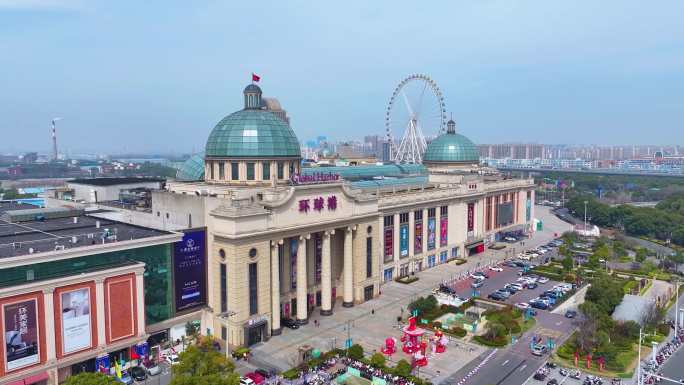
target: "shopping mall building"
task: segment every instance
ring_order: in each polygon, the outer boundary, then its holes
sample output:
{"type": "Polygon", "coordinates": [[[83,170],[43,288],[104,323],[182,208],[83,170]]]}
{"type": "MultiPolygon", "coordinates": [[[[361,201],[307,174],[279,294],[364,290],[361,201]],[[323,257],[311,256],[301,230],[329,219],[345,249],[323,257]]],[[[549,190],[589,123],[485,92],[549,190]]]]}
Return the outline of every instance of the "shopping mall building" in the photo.
{"type": "Polygon", "coordinates": [[[171,213],[169,221],[183,222],[188,218],[204,218],[209,240],[208,285],[209,309],[204,320],[205,328],[233,346],[253,344],[281,334],[281,321],[285,316],[305,325],[312,312],[328,315],[376,297],[383,283],[460,258],[474,258],[489,245],[509,233],[533,232],[533,181],[529,179],[507,179],[494,170],[480,167],[478,149],[469,139],[455,132],[454,121],[449,122],[447,131],[429,144],[422,165],[382,165],[343,167],[302,168],[299,140],[287,121],[273,113],[264,105],[260,88],[252,83],[244,91],[244,109],[229,115],[218,123],[208,137],[205,153],[190,159],[179,172],[178,181],[167,183],[165,191],[153,196],[153,210],[158,214],[171,213]]]}

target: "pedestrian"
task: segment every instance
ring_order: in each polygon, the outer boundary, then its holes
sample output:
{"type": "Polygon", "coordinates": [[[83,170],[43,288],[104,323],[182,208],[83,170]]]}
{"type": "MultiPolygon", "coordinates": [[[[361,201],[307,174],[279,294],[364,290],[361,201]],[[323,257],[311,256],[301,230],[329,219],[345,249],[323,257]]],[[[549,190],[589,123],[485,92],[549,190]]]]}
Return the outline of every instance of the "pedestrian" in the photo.
{"type": "Polygon", "coordinates": [[[372,308],[371,313],[373,316],[375,312],[374,313],[374,309],[373,310],[372,308]]]}

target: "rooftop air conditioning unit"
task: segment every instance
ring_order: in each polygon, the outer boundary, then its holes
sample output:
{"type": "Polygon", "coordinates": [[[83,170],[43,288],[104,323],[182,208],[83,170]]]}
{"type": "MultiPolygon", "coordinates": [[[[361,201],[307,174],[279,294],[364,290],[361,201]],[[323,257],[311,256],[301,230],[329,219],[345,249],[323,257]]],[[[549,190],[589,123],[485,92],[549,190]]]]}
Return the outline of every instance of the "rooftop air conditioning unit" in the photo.
{"type": "Polygon", "coordinates": [[[34,253],[34,249],[33,248],[29,248],[28,252],[30,253],[28,254],[33,254],[34,253]]]}
{"type": "Polygon", "coordinates": [[[78,237],[76,236],[72,236],[71,241],[74,244],[78,243],[78,237]]]}
{"type": "Polygon", "coordinates": [[[63,245],[58,245],[60,244],[56,245],[55,244],[55,249],[53,250],[58,251],[65,250],[65,246],[63,245]]]}
{"type": "Polygon", "coordinates": [[[100,222],[98,219],[95,224],[96,228],[98,228],[99,230],[100,226],[100,222]]]}
{"type": "Polygon", "coordinates": [[[74,224],[78,223],[78,217],[73,217],[73,222],[74,224]]]}

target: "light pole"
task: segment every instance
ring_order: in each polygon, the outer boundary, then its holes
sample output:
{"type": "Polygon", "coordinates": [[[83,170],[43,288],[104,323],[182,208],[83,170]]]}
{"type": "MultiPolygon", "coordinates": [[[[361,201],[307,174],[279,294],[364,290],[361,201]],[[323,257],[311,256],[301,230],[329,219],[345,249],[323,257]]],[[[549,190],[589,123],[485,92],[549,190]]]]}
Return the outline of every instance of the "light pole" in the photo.
{"type": "Polygon", "coordinates": [[[675,313],[675,327],[674,325],[675,338],[677,338],[678,334],[678,323],[679,317],[678,315],[680,310],[679,307],[678,303],[679,297],[678,293],[679,287],[679,280],[677,280],[675,284],[676,284],[675,313]]]}

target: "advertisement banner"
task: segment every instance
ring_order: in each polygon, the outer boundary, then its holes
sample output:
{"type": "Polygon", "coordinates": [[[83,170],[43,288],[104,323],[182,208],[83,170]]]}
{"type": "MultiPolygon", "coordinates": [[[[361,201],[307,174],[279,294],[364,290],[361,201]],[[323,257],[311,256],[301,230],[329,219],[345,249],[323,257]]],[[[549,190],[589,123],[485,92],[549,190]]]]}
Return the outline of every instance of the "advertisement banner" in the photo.
{"type": "Polygon", "coordinates": [[[205,230],[199,230],[185,232],[182,240],[174,245],[174,265],[175,299],[176,311],[181,311],[206,304],[206,235],[205,230]]]}
{"type": "Polygon", "coordinates": [[[468,203],[467,210],[467,231],[470,232],[474,231],[474,214],[475,204],[473,203],[468,203]]]}
{"type": "Polygon", "coordinates": [[[6,370],[10,371],[39,363],[40,359],[39,348],[39,335],[37,319],[37,303],[36,298],[24,301],[3,305],[5,348],[5,362],[6,370]]]}
{"type": "Polygon", "coordinates": [[[384,230],[384,255],[386,261],[389,258],[393,257],[393,227],[386,227],[384,230]]]}
{"type": "Polygon", "coordinates": [[[422,234],[423,236],[423,226],[422,222],[417,222],[415,223],[414,234],[414,254],[418,254],[422,253],[423,241],[422,234]]]}
{"type": "Polygon", "coordinates": [[[440,246],[446,246],[448,242],[448,218],[446,217],[441,217],[440,220],[440,246]]]}
{"type": "Polygon", "coordinates": [[[528,199],[526,202],[526,220],[528,223],[531,219],[531,199],[528,199]]]}
{"type": "Polygon", "coordinates": [[[296,278],[297,274],[297,258],[298,244],[298,240],[293,238],[290,242],[290,258],[291,264],[290,268],[291,278],[290,276],[291,284],[291,289],[296,289],[297,282],[296,278]]]}
{"type": "Polygon", "coordinates": [[[82,288],[71,291],[61,293],[62,337],[62,349],[64,354],[67,354],[90,348],[92,344],[90,303],[91,305],[90,288],[82,288]]]}
{"type": "Polygon", "coordinates": [[[408,224],[404,224],[400,225],[400,256],[403,257],[408,256],[409,241],[408,236],[409,238],[409,229],[408,224]]]}
{"type": "Polygon", "coordinates": [[[436,220],[433,216],[432,218],[428,218],[427,231],[428,229],[427,240],[427,246],[428,250],[431,250],[435,248],[436,244],[436,220]]]}

